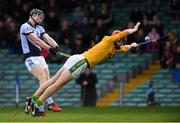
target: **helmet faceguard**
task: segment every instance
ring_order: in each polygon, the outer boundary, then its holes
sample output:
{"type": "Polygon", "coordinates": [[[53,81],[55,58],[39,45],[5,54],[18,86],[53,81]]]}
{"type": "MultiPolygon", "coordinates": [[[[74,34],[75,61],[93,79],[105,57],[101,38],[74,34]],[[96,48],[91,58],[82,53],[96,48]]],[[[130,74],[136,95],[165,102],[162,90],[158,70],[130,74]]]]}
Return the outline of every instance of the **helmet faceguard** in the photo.
{"type": "Polygon", "coordinates": [[[43,23],[44,19],[44,14],[42,10],[38,9],[32,9],[30,12],[29,16],[32,18],[36,25],[39,25],[43,23]]]}
{"type": "MultiPolygon", "coordinates": [[[[123,39],[125,40],[120,40],[116,42],[115,41],[115,45],[116,49],[119,49],[121,45],[125,45],[127,41],[127,39],[123,39]]],[[[122,31],[116,30],[114,30],[111,35],[114,35],[120,33],[122,31]]]]}

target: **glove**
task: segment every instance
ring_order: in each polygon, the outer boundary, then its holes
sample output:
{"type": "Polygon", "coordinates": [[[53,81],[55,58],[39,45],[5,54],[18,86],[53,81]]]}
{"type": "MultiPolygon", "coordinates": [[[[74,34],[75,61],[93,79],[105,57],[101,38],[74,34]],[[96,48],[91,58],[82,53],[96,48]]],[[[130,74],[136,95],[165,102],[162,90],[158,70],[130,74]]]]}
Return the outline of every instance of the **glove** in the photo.
{"type": "Polygon", "coordinates": [[[61,52],[60,48],[61,47],[57,46],[53,49],[55,49],[56,54],[60,54],[61,52]]]}
{"type": "Polygon", "coordinates": [[[56,54],[55,48],[51,47],[50,46],[49,51],[54,57],[56,54]]]}

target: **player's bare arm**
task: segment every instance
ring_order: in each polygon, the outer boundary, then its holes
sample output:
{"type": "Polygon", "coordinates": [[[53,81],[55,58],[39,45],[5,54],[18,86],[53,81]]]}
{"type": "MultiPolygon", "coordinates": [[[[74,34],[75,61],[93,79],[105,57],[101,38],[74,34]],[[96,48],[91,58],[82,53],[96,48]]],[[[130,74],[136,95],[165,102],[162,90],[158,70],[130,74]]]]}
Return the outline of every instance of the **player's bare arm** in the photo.
{"type": "Polygon", "coordinates": [[[121,46],[120,50],[118,51],[122,52],[125,52],[134,47],[137,47],[138,45],[138,44],[134,42],[129,45],[125,45],[121,46]]]}
{"type": "Polygon", "coordinates": [[[51,49],[50,48],[50,46],[37,37],[35,34],[32,33],[27,36],[29,40],[33,41],[35,43],[42,48],[46,49],[47,50],[51,49]]]}
{"type": "Polygon", "coordinates": [[[46,33],[44,34],[43,35],[43,40],[47,42],[49,45],[53,47],[55,52],[57,53],[55,54],[61,54],[60,48],[59,47],[55,40],[52,38],[46,33]]]}
{"type": "Polygon", "coordinates": [[[127,36],[128,35],[135,33],[138,29],[141,23],[139,22],[137,23],[136,24],[133,29],[127,29],[122,31],[125,32],[127,36]]]}
{"type": "Polygon", "coordinates": [[[46,32],[44,35],[43,33],[43,37],[44,41],[45,41],[50,45],[53,47],[57,47],[58,45],[54,39],[50,37],[46,32]]]}

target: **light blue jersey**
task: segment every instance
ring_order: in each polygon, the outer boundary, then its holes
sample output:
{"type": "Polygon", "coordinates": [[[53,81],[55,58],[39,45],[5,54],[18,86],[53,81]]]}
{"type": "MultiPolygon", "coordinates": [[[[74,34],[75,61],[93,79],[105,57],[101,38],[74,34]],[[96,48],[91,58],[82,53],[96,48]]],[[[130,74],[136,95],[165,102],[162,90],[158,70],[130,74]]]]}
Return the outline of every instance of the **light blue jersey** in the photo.
{"type": "Polygon", "coordinates": [[[22,24],[20,30],[20,32],[21,44],[24,56],[24,60],[29,57],[34,56],[41,56],[41,47],[40,47],[34,43],[34,42],[27,38],[28,34],[33,33],[39,38],[42,39],[42,37],[45,32],[44,28],[42,26],[38,25],[35,27],[32,26],[30,22],[25,22],[27,23],[22,24]]]}

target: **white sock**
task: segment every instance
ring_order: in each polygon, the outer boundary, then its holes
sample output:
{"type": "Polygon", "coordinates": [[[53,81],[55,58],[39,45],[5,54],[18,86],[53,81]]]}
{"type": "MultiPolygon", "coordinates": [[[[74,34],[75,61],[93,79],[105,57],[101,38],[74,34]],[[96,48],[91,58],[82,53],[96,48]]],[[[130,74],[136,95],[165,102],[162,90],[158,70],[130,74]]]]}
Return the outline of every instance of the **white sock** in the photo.
{"type": "Polygon", "coordinates": [[[50,96],[46,101],[49,106],[51,104],[55,102],[53,100],[50,96]]]}
{"type": "Polygon", "coordinates": [[[44,112],[44,105],[40,105],[39,108],[39,112],[44,112]]]}

